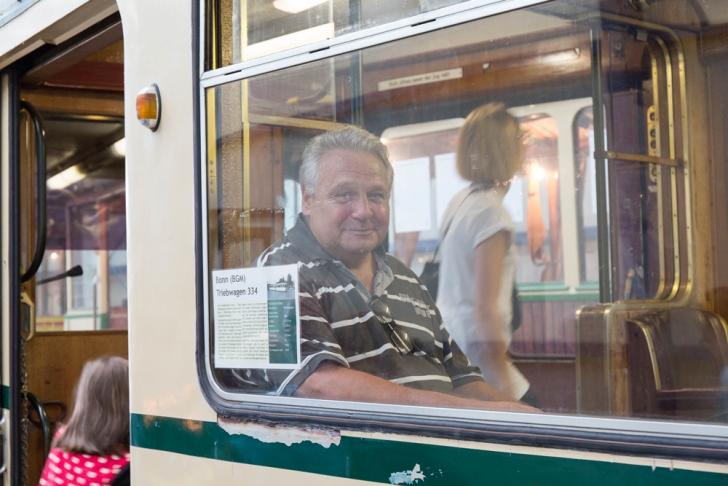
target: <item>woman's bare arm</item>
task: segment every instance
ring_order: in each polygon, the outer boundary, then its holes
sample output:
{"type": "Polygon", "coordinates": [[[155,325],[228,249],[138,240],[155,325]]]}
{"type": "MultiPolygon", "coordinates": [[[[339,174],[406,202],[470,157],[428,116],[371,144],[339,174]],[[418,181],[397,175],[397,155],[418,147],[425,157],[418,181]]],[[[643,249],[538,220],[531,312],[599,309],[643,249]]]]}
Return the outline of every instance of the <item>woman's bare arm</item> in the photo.
{"type": "MultiPolygon", "coordinates": [[[[510,245],[510,233],[504,230],[498,232],[478,245],[475,250],[475,286],[474,290],[475,314],[475,334],[477,338],[474,343],[468,343],[468,349],[478,353],[479,364],[486,373],[490,383],[502,389],[503,385],[508,383],[508,361],[507,354],[510,337],[510,330],[507,323],[502,322],[502,316],[498,307],[498,300],[502,290],[502,282],[504,267],[503,263],[510,245]]],[[[508,389],[507,394],[511,396],[512,392],[508,389]]]]}

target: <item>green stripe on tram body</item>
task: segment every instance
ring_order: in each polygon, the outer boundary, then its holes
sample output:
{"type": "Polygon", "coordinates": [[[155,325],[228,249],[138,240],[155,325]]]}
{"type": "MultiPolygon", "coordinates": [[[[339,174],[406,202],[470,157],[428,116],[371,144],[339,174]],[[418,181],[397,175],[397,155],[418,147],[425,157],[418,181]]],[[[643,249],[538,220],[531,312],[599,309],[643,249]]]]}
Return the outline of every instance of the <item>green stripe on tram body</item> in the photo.
{"type": "Polygon", "coordinates": [[[1,389],[2,397],[1,396],[2,403],[2,408],[6,410],[9,410],[10,402],[10,390],[9,386],[6,385],[2,385],[2,391],[1,389]]]}
{"type": "Polygon", "coordinates": [[[417,464],[425,478],[422,482],[427,485],[540,484],[582,485],[591,482],[606,485],[622,486],[626,484],[655,485],[726,485],[726,476],[714,473],[619,463],[478,450],[438,445],[342,436],[339,444],[327,448],[308,442],[287,446],[280,443],[265,443],[246,435],[230,435],[215,423],[136,414],[131,415],[132,446],[232,462],[291,470],[373,482],[391,483],[390,477],[398,472],[411,471],[417,464]]]}

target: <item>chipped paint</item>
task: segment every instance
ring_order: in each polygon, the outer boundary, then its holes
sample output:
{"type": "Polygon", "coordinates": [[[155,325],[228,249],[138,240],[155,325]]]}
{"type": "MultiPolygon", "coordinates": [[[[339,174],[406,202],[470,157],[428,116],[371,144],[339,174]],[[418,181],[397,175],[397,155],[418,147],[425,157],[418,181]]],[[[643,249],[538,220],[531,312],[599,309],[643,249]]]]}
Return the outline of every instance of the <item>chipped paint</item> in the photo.
{"type": "Polygon", "coordinates": [[[265,443],[281,443],[288,446],[305,442],[310,442],[328,448],[332,445],[339,445],[341,438],[339,431],[330,429],[309,427],[299,427],[280,425],[274,425],[249,421],[248,422],[229,421],[219,417],[218,423],[222,429],[231,435],[245,435],[256,439],[265,443]]]}
{"type": "Polygon", "coordinates": [[[389,480],[390,484],[399,485],[404,484],[408,485],[417,483],[425,480],[425,476],[421,469],[420,464],[415,464],[412,470],[407,471],[395,472],[390,475],[389,480]]]}

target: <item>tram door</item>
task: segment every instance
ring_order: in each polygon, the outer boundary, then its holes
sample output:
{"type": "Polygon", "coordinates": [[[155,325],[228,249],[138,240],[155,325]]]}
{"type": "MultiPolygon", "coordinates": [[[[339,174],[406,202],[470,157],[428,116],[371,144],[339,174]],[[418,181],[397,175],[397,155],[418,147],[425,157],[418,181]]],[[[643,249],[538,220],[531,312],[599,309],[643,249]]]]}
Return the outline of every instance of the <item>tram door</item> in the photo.
{"type": "Polygon", "coordinates": [[[74,385],[85,362],[101,355],[127,356],[126,240],[123,99],[123,50],[121,24],[118,17],[109,19],[61,46],[24,60],[18,75],[17,160],[19,186],[16,200],[19,229],[17,237],[19,267],[20,328],[16,365],[20,386],[19,444],[21,449],[20,476],[22,484],[35,485],[55,432],[71,411],[74,385]]]}

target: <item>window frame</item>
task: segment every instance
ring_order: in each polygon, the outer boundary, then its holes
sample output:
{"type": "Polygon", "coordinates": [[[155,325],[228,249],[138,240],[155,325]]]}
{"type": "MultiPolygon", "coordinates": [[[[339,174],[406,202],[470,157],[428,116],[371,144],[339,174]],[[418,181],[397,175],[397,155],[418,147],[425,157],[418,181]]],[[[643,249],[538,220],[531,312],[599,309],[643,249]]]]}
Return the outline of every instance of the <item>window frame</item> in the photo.
{"type": "Polygon", "coordinates": [[[8,6],[8,8],[0,14],[0,27],[8,23],[20,15],[40,0],[17,0],[17,3],[13,6],[8,6]]]}
{"type": "Polygon", "coordinates": [[[196,21],[193,67],[194,86],[195,183],[197,273],[197,370],[203,394],[213,409],[220,415],[272,421],[289,425],[312,425],[337,429],[374,430],[385,432],[554,447],[567,447],[596,451],[698,459],[728,460],[728,426],[710,423],[555,414],[531,414],[343,401],[229,392],[222,390],[212,375],[209,356],[210,326],[208,238],[206,90],[217,86],[348,53],[429,32],[543,3],[551,0],[473,0],[311,44],[209,71],[204,71],[206,1],[192,2],[196,21]]]}

